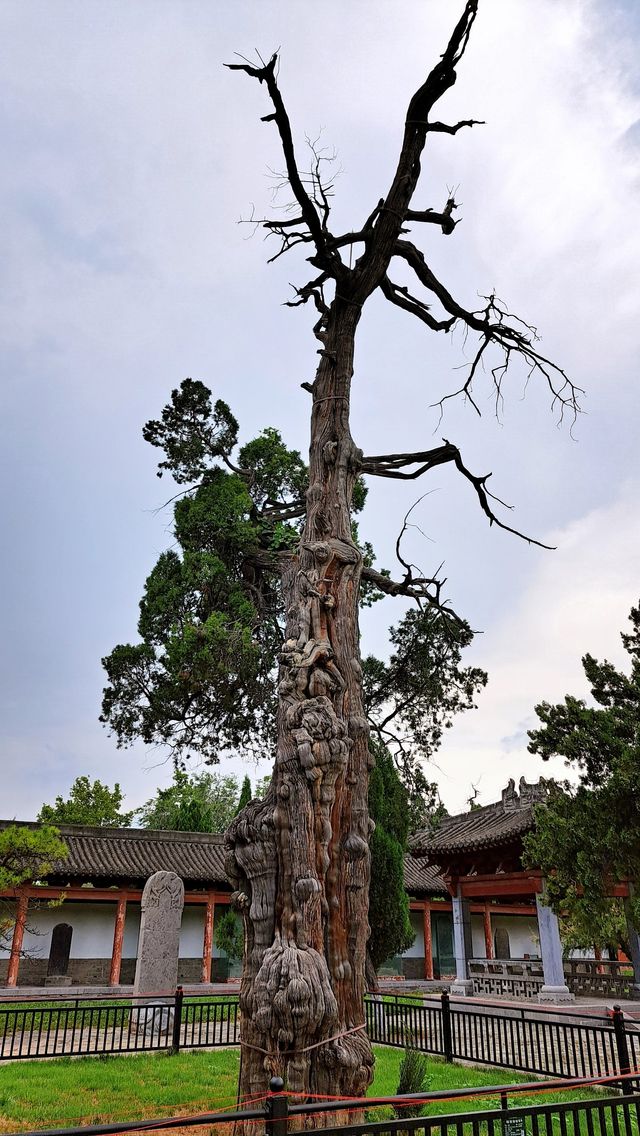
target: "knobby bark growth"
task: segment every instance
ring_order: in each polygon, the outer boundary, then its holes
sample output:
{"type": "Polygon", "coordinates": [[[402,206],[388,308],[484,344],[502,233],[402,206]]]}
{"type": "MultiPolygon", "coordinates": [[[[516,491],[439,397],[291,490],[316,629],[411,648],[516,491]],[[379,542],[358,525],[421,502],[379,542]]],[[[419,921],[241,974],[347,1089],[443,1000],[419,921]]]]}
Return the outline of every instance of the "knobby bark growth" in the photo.
{"type": "MultiPolygon", "coordinates": [[[[448,332],[459,323],[479,337],[478,348],[461,392],[475,406],[472,384],[491,347],[500,355],[491,372],[497,400],[513,353],[549,384],[553,403],[576,412],[576,391],[561,370],[536,351],[534,329],[509,314],[492,294],[481,311],[466,311],[435,276],[420,249],[407,238],[408,224],[436,225],[445,236],[454,232],[456,201],[451,197],[442,210],[412,208],[424,148],[430,133],[453,133],[476,124],[471,119],[449,125],[432,118],[433,108],[453,83],[477,13],[477,0],[468,0],[443,55],[410,100],[397,167],[388,194],[380,200],[360,230],[335,236],[329,227],[329,195],[317,152],[308,176],[297,165],[290,123],[277,80],[278,55],[257,67],[246,61],[231,65],[265,86],[272,108],[262,120],[276,125],[296,209],[284,218],[258,221],[281,242],[276,257],[300,244],[311,246],[309,260],[317,275],[297,290],[292,306],[313,302],[319,316],[313,330],[321,345],[312,394],[309,476],[304,527],[297,552],[282,562],[287,617],[286,638],[279,662],[277,750],[273,783],[264,800],[251,802],[229,827],[227,865],[245,925],[245,954],[241,990],[242,1096],[262,1094],[271,1075],[282,1075],[291,1092],[361,1096],[372,1078],[373,1058],[363,1025],[371,826],[367,806],[369,766],[368,729],[363,707],[358,622],[358,598],[364,563],[351,531],[352,494],[357,475],[415,478],[444,463],[453,463],[471,483],[490,522],[509,529],[494,514],[486,477],[473,476],[450,441],[425,452],[365,457],[350,435],[350,397],[356,333],[364,305],[375,290],[434,330],[448,332]],[[394,283],[390,273],[399,260],[414,273],[418,293],[394,283]],[[355,247],[360,252],[352,267],[344,261],[340,250],[355,247]],[[433,298],[442,310],[438,317],[431,312],[433,298]]],[[[415,576],[408,564],[403,580],[394,581],[367,568],[363,571],[385,592],[440,605],[440,581],[415,576]]]]}

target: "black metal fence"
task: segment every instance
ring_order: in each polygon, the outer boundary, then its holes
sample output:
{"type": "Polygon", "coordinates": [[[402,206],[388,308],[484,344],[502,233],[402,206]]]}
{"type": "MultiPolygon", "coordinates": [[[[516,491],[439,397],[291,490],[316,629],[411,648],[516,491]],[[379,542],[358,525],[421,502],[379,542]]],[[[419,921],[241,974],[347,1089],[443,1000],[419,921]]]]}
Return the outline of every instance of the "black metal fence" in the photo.
{"type": "MultiPolygon", "coordinates": [[[[623,1095],[546,1103],[518,1103],[518,1097],[542,1092],[540,1083],[485,1087],[473,1091],[474,1099],[495,1098],[501,1102],[499,1108],[476,1108],[472,1111],[457,1111],[460,1103],[469,1101],[469,1090],[445,1091],[401,1097],[335,1100],[298,1104],[295,1095],[285,1093],[282,1080],[273,1078],[269,1090],[260,1101],[251,1101],[252,1107],[232,1112],[166,1117],[150,1120],[60,1129],[31,1133],[25,1136],[106,1136],[146,1130],[208,1126],[215,1132],[215,1127],[251,1123],[251,1131],[264,1131],[266,1136],[284,1136],[309,1126],[309,1122],[325,1136],[411,1136],[418,1134],[441,1136],[598,1136],[637,1136],[640,1131],[640,1094],[628,1092],[623,1095]],[[384,1117],[382,1110],[388,1111],[393,1108],[394,1118],[384,1117]],[[439,1111],[448,1105],[449,1111],[439,1111]]],[[[570,1090],[585,1087],[584,1080],[545,1083],[544,1089],[570,1090]]]]}
{"type": "Polygon", "coordinates": [[[369,997],[366,1004],[367,1030],[372,1041],[393,1046],[410,1045],[425,1052],[441,1055],[448,1061],[459,1060],[532,1072],[553,1077],[597,1077],[640,1069],[640,1036],[637,1025],[627,1019],[618,1006],[610,1015],[593,1016],[567,1012],[555,1013],[528,1006],[520,1008],[502,1007],[490,1003],[452,1002],[446,993],[438,1000],[413,1003],[399,998],[369,997]]]}
{"type": "Polygon", "coordinates": [[[149,1051],[178,1051],[181,1047],[194,1048],[236,1045],[239,1041],[238,999],[221,999],[209,996],[186,996],[179,986],[174,995],[153,997],[141,996],[123,999],[93,998],[63,998],[55,1001],[35,1000],[16,1005],[9,1002],[0,1004],[0,1060],[60,1056],[100,1055],[149,1051]]]}
{"type": "MultiPolygon", "coordinates": [[[[611,1076],[640,1070],[640,1032],[637,1024],[627,1019],[618,1007],[609,1016],[547,1011],[529,1005],[517,1008],[479,1002],[451,1001],[447,993],[438,998],[416,1001],[400,997],[368,996],[365,1009],[368,1035],[373,1042],[393,1046],[411,1046],[449,1061],[460,1060],[562,1078],[611,1076]]],[[[55,1001],[34,1000],[16,1005],[15,999],[0,1002],[0,1060],[153,1051],[178,1051],[182,1048],[208,1048],[240,1044],[238,999],[184,993],[180,987],[172,996],[113,998],[62,998],[55,1001]]]]}

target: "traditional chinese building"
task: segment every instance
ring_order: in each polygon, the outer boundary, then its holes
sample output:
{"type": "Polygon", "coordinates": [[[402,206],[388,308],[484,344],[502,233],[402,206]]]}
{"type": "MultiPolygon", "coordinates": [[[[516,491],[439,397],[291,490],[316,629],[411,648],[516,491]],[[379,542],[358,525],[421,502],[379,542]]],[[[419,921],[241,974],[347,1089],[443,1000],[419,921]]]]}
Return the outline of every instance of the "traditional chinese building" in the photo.
{"type": "MultiPolygon", "coordinates": [[[[440,874],[451,899],[456,980],[452,988],[453,993],[509,994],[513,996],[537,996],[541,1001],[562,1002],[574,998],[568,987],[557,916],[545,902],[545,880],[539,869],[525,867],[523,860],[523,840],[534,824],[534,807],[545,800],[545,782],[529,784],[521,777],[518,792],[512,779],[496,803],[444,818],[434,829],[422,831],[411,840],[412,855],[440,874]],[[483,941],[479,939],[472,914],[480,903],[483,909],[483,941]],[[525,941],[534,942],[533,948],[522,949],[525,941]]],[[[634,928],[629,927],[635,983],[640,984],[640,940],[634,928]]],[[[625,882],[612,886],[611,896],[628,897],[629,885],[625,882]]],[[[605,992],[607,975],[599,975],[602,981],[590,985],[605,992]]],[[[611,967],[611,992],[617,993],[615,967],[611,967]]]]}
{"type": "MultiPolygon", "coordinates": [[[[10,986],[57,984],[108,985],[131,984],[135,970],[142,889],[150,874],[162,869],[176,872],[185,884],[185,906],[181,928],[179,981],[186,983],[209,983],[229,976],[229,962],[215,944],[215,925],[230,903],[231,887],[224,872],[224,838],[212,834],[59,825],[69,856],[54,866],[45,879],[2,894],[14,909],[15,925],[12,943],[0,958],[0,982],[10,986]]],[[[540,871],[522,866],[523,839],[534,823],[533,808],[544,797],[544,785],[529,785],[522,778],[518,793],[511,781],[496,803],[443,819],[435,830],[417,833],[405,861],[405,881],[415,939],[407,953],[386,963],[382,972],[412,979],[455,979],[455,992],[569,998],[565,977],[557,918],[544,902],[544,880],[540,871]]],[[[640,984],[640,943],[635,932],[631,934],[636,980],[640,984]]],[[[607,992],[602,974],[594,986],[604,992],[621,993],[614,983],[607,992]]],[[[617,886],[616,895],[628,895],[627,884],[617,886]]]]}
{"type": "MultiPolygon", "coordinates": [[[[9,986],[41,986],[47,984],[114,985],[132,983],[135,969],[142,889],[149,876],[159,870],[175,871],[185,885],[185,905],[181,928],[179,980],[185,983],[207,983],[228,977],[229,962],[215,944],[215,923],[229,906],[231,887],[224,870],[224,842],[221,836],[199,833],[62,825],[58,827],[69,852],[67,858],[54,865],[45,879],[1,894],[13,909],[15,925],[12,942],[0,957],[0,981],[9,986]]],[[[408,856],[405,860],[405,876],[416,940],[404,958],[390,961],[387,970],[413,978],[453,974],[451,903],[444,882],[433,868],[408,856]]]]}

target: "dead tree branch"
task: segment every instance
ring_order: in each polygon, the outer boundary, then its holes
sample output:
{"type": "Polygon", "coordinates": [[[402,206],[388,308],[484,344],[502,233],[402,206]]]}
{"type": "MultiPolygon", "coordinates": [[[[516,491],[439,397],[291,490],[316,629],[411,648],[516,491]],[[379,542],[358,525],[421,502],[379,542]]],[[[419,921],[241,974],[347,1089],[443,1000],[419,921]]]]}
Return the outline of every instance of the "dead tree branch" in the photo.
{"type": "Polygon", "coordinates": [[[547,549],[553,548],[527,535],[501,521],[491,508],[490,500],[494,501],[506,508],[512,508],[487,489],[487,482],[492,473],[479,476],[475,475],[465,466],[459,448],[443,438],[443,445],[427,451],[402,454],[390,454],[363,457],[360,466],[361,472],[375,476],[407,480],[414,480],[435,467],[452,462],[460,473],[473,485],[482,510],[488,518],[489,523],[515,535],[529,543],[547,549]],[[410,466],[417,466],[416,470],[407,470],[410,466]]]}

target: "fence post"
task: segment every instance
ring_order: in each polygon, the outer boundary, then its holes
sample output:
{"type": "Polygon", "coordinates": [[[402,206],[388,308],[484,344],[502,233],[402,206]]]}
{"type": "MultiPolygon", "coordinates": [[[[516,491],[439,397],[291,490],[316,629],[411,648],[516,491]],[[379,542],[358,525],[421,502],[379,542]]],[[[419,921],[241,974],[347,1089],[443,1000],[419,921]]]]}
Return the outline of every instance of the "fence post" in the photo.
{"type": "Polygon", "coordinates": [[[287,1136],[288,1118],[288,1099],[284,1091],[284,1081],[279,1077],[274,1077],[270,1079],[269,1090],[269,1095],[266,1102],[266,1131],[269,1136],[287,1136]]]}
{"type": "Polygon", "coordinates": [[[446,1062],[453,1062],[453,1052],[452,1029],[450,999],[448,991],[444,991],[441,996],[442,1032],[444,1056],[446,1062]]]}
{"type": "Polygon", "coordinates": [[[174,1002],[173,1030],[172,1035],[172,1053],[177,1054],[180,1049],[180,1041],[182,1018],[183,999],[184,995],[183,988],[180,984],[176,989],[175,993],[174,1002]]]}
{"type": "MultiPolygon", "coordinates": [[[[623,1012],[617,1003],[613,1008],[612,1019],[617,1049],[619,1068],[620,1073],[628,1075],[631,1071],[631,1067],[623,1012]]],[[[624,1093],[628,1095],[632,1093],[632,1087],[629,1080],[625,1079],[622,1083],[622,1089],[624,1093]]]]}

